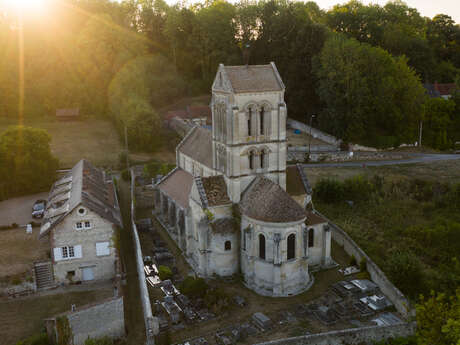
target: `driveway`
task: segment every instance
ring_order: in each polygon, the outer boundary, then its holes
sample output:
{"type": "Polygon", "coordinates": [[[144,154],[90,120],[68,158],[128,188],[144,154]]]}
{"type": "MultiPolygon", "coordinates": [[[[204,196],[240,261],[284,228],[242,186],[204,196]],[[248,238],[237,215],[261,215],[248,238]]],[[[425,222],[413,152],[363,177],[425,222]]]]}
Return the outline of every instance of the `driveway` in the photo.
{"type": "MultiPolygon", "coordinates": [[[[46,200],[48,196],[48,192],[41,193],[14,198],[6,200],[0,202],[0,225],[11,225],[12,223],[16,223],[21,226],[23,226],[28,223],[34,220],[31,215],[33,205],[36,200],[40,199],[44,199],[46,200]]],[[[35,220],[35,222],[40,222],[40,220],[35,220]]]]}
{"type": "Polygon", "coordinates": [[[368,166],[376,166],[395,165],[402,164],[425,163],[429,163],[438,161],[455,160],[460,160],[460,154],[429,154],[409,153],[411,158],[395,160],[386,160],[366,161],[354,162],[356,161],[348,162],[317,163],[303,164],[303,167],[362,167],[363,165],[368,166]]]}

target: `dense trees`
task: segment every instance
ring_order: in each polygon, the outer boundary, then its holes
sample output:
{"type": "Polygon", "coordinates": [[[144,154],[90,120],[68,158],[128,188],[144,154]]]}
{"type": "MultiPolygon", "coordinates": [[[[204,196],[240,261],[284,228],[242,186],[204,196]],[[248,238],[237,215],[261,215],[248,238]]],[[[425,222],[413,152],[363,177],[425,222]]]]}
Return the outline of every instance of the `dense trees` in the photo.
{"type": "MultiPolygon", "coordinates": [[[[0,43],[5,48],[0,63],[0,116],[16,116],[20,109],[20,61],[19,36],[24,33],[24,110],[26,115],[36,116],[54,113],[56,108],[78,107],[85,113],[101,116],[111,115],[119,124],[128,122],[121,112],[150,114],[153,119],[159,118],[156,110],[180,96],[208,92],[218,64],[260,64],[275,61],[287,88],[286,97],[290,116],[304,121],[312,114],[318,115],[320,126],[348,139],[379,146],[393,145],[403,141],[414,141],[418,118],[422,117],[420,93],[420,82],[452,82],[460,67],[460,29],[448,15],[441,14],[432,18],[424,18],[414,9],[401,2],[391,2],[384,6],[366,5],[353,0],[327,11],[321,10],[315,2],[292,2],[284,0],[232,4],[223,0],[198,3],[188,6],[181,4],[170,6],[163,0],[125,0],[118,2],[106,0],[65,0],[51,3],[45,17],[29,15],[20,24],[15,13],[7,13],[0,18],[0,43]],[[346,53],[334,62],[340,53],[346,53]],[[334,82],[327,82],[330,75],[334,82]]],[[[453,124],[443,145],[433,144],[438,139],[425,142],[440,148],[446,148],[458,138],[453,124]]],[[[157,145],[151,142],[133,146],[150,150],[157,145]]],[[[154,120],[149,125],[159,126],[159,121],[154,120]]],[[[433,123],[438,120],[430,115],[433,123]]]]}
{"type": "Polygon", "coordinates": [[[51,139],[45,130],[18,126],[9,128],[0,135],[0,200],[13,196],[21,194],[30,193],[48,190],[55,178],[58,165],[58,161],[52,154],[49,146],[51,139]]]}
{"type": "Polygon", "coordinates": [[[333,36],[326,43],[317,60],[315,71],[319,80],[318,94],[326,106],[320,118],[322,124],[331,132],[347,141],[362,142],[373,145],[384,147],[392,146],[405,142],[415,141],[416,133],[421,114],[424,90],[416,75],[406,64],[405,58],[394,58],[385,50],[339,36],[333,36]]]}

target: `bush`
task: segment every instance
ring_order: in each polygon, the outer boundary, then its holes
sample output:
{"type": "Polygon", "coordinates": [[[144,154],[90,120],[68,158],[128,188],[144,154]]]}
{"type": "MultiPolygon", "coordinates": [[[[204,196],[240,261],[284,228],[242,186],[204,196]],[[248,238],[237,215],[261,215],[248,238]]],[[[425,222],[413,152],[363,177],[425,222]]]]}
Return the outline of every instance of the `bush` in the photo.
{"type": "Polygon", "coordinates": [[[345,200],[343,184],[339,181],[334,180],[330,179],[321,179],[317,184],[314,190],[314,197],[317,198],[321,201],[328,203],[336,203],[345,200]]]}
{"type": "Polygon", "coordinates": [[[46,333],[41,333],[32,336],[24,340],[17,342],[16,345],[51,345],[51,342],[50,342],[46,333]]]}
{"type": "Polygon", "coordinates": [[[112,339],[108,337],[101,337],[103,338],[99,338],[95,339],[89,338],[85,341],[84,345],[113,345],[114,343],[112,339]]]}
{"type": "Polygon", "coordinates": [[[122,171],[121,176],[124,181],[130,181],[131,177],[131,173],[130,170],[126,169],[122,171]]]}
{"type": "Polygon", "coordinates": [[[361,272],[363,272],[367,271],[367,260],[363,257],[361,260],[359,265],[361,272]]]}
{"type": "Polygon", "coordinates": [[[203,278],[199,278],[187,277],[180,285],[180,291],[185,295],[186,295],[191,298],[200,298],[204,297],[209,287],[203,278]]]}
{"type": "Polygon", "coordinates": [[[173,275],[173,274],[171,270],[168,266],[164,266],[160,265],[158,269],[159,273],[159,277],[161,280],[165,280],[170,279],[173,275]]]}
{"type": "Polygon", "coordinates": [[[410,251],[406,251],[398,250],[390,255],[389,259],[386,264],[386,270],[388,273],[392,282],[406,294],[410,296],[414,297],[421,291],[423,291],[422,285],[423,281],[423,275],[422,266],[418,258],[410,251]]]}
{"type": "Polygon", "coordinates": [[[354,255],[352,255],[350,259],[349,264],[351,266],[355,266],[357,265],[357,261],[354,255]]]}

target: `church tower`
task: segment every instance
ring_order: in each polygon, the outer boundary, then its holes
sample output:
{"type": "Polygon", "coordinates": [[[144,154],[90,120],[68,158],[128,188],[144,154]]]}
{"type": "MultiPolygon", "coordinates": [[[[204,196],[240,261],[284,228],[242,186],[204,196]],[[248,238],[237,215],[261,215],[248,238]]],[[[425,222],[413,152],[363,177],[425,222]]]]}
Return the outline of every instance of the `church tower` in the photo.
{"type": "Polygon", "coordinates": [[[256,176],[263,175],[286,190],[286,158],[287,154],[286,133],[286,125],[287,111],[284,99],[285,88],[274,62],[267,65],[225,66],[220,63],[212,88],[212,98],[211,102],[212,116],[212,159],[213,169],[223,174],[226,180],[230,198],[235,203],[240,201],[241,195],[256,176]]]}

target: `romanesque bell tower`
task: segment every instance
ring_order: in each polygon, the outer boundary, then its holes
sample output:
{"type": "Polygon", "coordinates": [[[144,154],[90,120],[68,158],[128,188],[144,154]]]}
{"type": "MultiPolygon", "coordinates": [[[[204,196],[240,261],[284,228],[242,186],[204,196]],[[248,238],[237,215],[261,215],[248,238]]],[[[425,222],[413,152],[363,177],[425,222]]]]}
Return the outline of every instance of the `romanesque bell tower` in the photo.
{"type": "Polygon", "coordinates": [[[212,98],[211,102],[212,116],[212,154],[213,168],[224,175],[232,202],[239,202],[242,193],[254,179],[258,175],[263,175],[286,189],[286,157],[287,153],[286,134],[286,125],[287,111],[284,99],[285,88],[274,62],[267,65],[225,66],[221,64],[218,69],[212,88],[212,98]]]}

